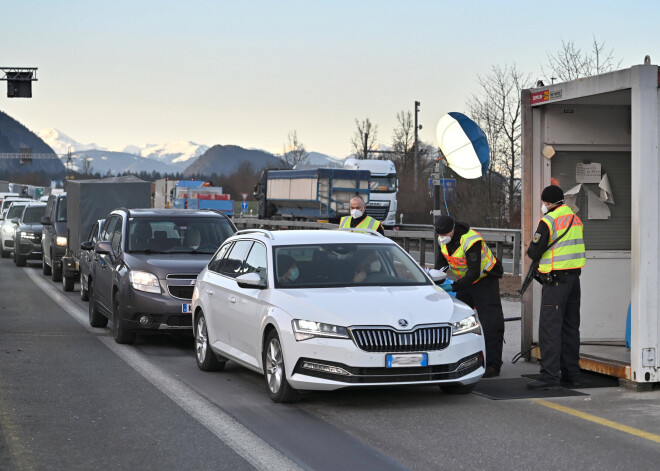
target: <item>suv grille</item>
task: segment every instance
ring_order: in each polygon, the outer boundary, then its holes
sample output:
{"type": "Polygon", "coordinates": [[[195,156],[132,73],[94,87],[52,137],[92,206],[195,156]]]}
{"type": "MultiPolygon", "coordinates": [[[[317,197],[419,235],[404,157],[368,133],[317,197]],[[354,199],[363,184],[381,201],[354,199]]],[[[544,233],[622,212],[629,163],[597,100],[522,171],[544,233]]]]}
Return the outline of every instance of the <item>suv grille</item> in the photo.
{"type": "Polygon", "coordinates": [[[192,299],[194,288],[194,286],[182,286],[168,285],[168,290],[170,295],[176,298],[190,300],[192,299]]]}
{"type": "Polygon", "coordinates": [[[352,328],[351,332],[358,347],[363,350],[370,352],[402,352],[442,350],[449,345],[451,337],[451,327],[447,326],[436,326],[432,327],[422,327],[409,332],[400,332],[390,328],[352,328]]]}

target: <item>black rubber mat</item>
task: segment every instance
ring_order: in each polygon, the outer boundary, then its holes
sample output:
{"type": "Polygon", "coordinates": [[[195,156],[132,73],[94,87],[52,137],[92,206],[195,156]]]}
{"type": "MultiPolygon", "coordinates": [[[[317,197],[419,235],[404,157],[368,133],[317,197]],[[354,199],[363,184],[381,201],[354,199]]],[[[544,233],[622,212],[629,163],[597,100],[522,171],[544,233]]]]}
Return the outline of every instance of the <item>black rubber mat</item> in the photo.
{"type": "MultiPolygon", "coordinates": [[[[618,378],[601,374],[583,371],[580,375],[580,386],[572,387],[568,389],[583,389],[590,388],[613,387],[618,387],[619,385],[618,378]]],[[[541,374],[524,374],[523,377],[535,380],[540,378],[541,374]]]]}
{"type": "Polygon", "coordinates": [[[587,394],[569,389],[562,388],[554,391],[538,390],[530,390],[525,387],[531,380],[527,378],[520,377],[516,378],[490,379],[479,381],[473,390],[473,394],[479,395],[490,399],[497,400],[525,399],[534,398],[564,397],[575,396],[583,396],[587,394]]]}

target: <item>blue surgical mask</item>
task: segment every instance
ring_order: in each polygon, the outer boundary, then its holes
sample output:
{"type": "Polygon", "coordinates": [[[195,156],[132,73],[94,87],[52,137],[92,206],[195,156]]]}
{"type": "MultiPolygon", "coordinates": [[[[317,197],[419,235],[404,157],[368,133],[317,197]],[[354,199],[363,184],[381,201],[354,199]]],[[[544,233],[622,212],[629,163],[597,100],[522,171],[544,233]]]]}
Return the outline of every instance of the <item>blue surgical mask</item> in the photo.
{"type": "Polygon", "coordinates": [[[289,276],[290,281],[296,281],[299,276],[299,271],[298,267],[293,267],[289,272],[289,276]]]}

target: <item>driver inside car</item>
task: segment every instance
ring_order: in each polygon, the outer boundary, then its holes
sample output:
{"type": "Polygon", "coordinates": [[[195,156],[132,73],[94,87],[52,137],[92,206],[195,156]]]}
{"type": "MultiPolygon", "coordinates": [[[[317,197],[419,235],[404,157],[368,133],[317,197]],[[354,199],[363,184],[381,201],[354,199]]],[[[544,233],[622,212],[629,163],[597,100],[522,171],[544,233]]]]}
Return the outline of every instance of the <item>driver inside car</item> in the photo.
{"type": "Polygon", "coordinates": [[[191,227],[186,230],[185,237],[184,246],[186,246],[193,250],[198,249],[201,243],[201,235],[199,230],[195,228],[191,227]]]}
{"type": "Polygon", "coordinates": [[[376,251],[370,251],[358,264],[355,270],[353,278],[353,282],[360,282],[364,281],[367,276],[371,274],[380,272],[381,268],[381,264],[380,260],[376,251]]]}

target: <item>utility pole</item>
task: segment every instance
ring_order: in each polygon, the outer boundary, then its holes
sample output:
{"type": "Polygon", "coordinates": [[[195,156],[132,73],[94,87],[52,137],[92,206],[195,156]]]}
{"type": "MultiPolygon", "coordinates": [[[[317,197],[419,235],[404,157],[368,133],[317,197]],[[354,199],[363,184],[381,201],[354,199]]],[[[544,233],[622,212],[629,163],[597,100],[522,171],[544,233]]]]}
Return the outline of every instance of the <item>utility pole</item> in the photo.
{"type": "Polygon", "coordinates": [[[414,116],[414,135],[413,164],[413,173],[414,171],[413,180],[413,189],[417,191],[418,167],[418,129],[421,129],[421,126],[418,126],[418,115],[420,103],[419,101],[415,101],[414,104],[415,111],[414,116]]]}
{"type": "Polygon", "coordinates": [[[365,131],[364,136],[363,156],[363,159],[368,159],[368,139],[369,133],[365,131]]]}

